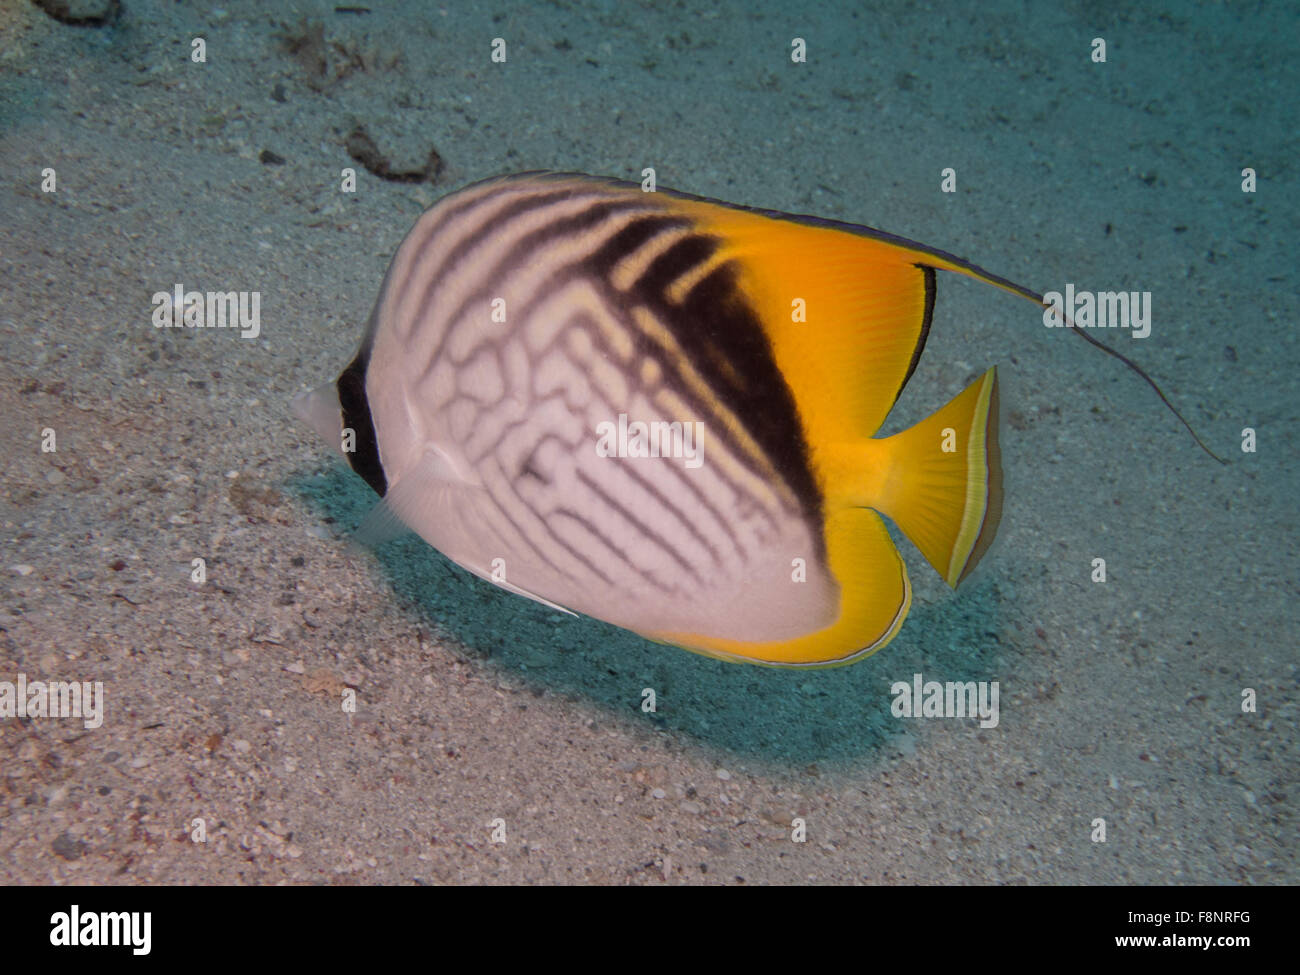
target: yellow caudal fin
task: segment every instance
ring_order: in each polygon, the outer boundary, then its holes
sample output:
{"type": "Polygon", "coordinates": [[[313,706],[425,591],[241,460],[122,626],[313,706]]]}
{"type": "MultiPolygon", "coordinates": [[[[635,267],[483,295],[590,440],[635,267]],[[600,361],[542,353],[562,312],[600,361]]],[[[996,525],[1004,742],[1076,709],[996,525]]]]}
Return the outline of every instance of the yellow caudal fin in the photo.
{"type": "Polygon", "coordinates": [[[1000,457],[998,441],[998,393],[996,369],[992,368],[945,407],[908,430],[888,438],[841,446],[829,451],[833,482],[842,487],[841,501],[871,506],[894,520],[949,585],[954,587],[973,569],[994,539],[1000,518],[1002,494],[1000,457]]]}

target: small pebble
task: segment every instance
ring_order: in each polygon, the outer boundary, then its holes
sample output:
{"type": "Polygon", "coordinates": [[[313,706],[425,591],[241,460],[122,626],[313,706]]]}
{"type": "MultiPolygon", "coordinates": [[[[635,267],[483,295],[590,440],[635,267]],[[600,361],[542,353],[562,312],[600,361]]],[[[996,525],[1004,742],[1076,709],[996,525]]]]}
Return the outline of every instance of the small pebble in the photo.
{"type": "Polygon", "coordinates": [[[681,807],[682,811],[689,814],[697,815],[703,812],[703,806],[697,802],[688,800],[681,803],[681,807]]]}
{"type": "Polygon", "coordinates": [[[65,830],[53,842],[52,849],[55,854],[68,861],[77,860],[84,854],[86,847],[83,841],[73,839],[65,830]]]}
{"type": "Polygon", "coordinates": [[[652,790],[652,796],[656,799],[662,799],[666,798],[666,791],[661,788],[656,788],[652,790]]]}
{"type": "Polygon", "coordinates": [[[27,564],[19,564],[12,567],[12,571],[16,572],[19,575],[24,577],[31,574],[34,570],[34,566],[27,564]]]}
{"type": "Polygon", "coordinates": [[[48,483],[52,485],[59,485],[63,483],[68,479],[62,471],[56,469],[47,472],[45,478],[48,483]]]}
{"type": "Polygon", "coordinates": [[[725,769],[718,769],[716,773],[717,778],[723,781],[730,781],[732,777],[731,773],[725,769]]]}
{"type": "Polygon", "coordinates": [[[235,739],[232,744],[235,750],[236,751],[242,754],[247,754],[251,749],[251,745],[247,740],[241,739],[235,739]]]}

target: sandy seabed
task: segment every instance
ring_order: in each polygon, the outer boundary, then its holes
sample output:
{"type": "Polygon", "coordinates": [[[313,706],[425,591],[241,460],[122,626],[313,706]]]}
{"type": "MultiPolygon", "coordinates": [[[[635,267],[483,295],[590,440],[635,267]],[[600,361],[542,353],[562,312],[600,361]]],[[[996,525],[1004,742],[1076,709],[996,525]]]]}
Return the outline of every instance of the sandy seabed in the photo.
{"type": "Polygon", "coordinates": [[[728,3],[706,13],[649,3],[455,4],[337,13],[333,4],[229,2],[204,14],[169,3],[128,0],[109,26],[68,26],[27,2],[0,3],[0,444],[0,679],[102,681],[104,720],[0,718],[0,879],[7,883],[1297,883],[1297,409],[1295,124],[1300,14],[1288,5],[1167,3],[1120,16],[1094,4],[829,4],[793,19],[773,5],[728,3]],[[374,495],[287,410],[292,395],[337,374],[354,350],[390,256],[418,213],[445,192],[493,174],[546,168],[636,178],[650,165],[662,185],[742,203],[869,224],[946,249],[1032,287],[1151,291],[1152,335],[1106,337],[1145,366],[1229,465],[1208,459],[1138,378],[996,290],[942,275],[930,344],[886,431],[927,416],[991,363],[1001,365],[1007,495],[999,543],[956,594],[903,542],[916,594],[904,631],[881,654],[841,671],[791,672],[732,666],[657,645],[588,619],[571,619],[470,578],[413,537],[358,554],[346,542],[374,495]],[[261,333],[154,328],[151,295],[175,288],[261,293],[261,333]],[[894,718],[890,686],[925,679],[1000,682],[1000,723],[894,718]],[[340,193],[342,168],[358,169],[357,192],[340,193]],[[1107,40],[1106,63],[1090,60],[1092,38],[1107,40]],[[791,62],[794,37],[806,39],[807,62],[791,62]],[[1257,192],[1242,192],[1242,169],[1257,171],[1257,192]]]}

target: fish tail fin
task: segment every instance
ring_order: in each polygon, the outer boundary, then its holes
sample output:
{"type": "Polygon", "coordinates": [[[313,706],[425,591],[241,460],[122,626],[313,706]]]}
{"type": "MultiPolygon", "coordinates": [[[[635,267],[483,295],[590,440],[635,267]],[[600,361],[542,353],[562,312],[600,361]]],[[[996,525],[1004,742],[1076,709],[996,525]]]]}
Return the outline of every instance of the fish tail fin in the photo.
{"type": "Polygon", "coordinates": [[[907,430],[887,438],[869,440],[855,445],[856,471],[841,472],[842,483],[852,484],[850,501],[875,508],[895,522],[948,584],[954,587],[970,573],[993,541],[1001,515],[1002,479],[998,438],[998,389],[996,368],[991,368],[941,410],[907,430]]]}

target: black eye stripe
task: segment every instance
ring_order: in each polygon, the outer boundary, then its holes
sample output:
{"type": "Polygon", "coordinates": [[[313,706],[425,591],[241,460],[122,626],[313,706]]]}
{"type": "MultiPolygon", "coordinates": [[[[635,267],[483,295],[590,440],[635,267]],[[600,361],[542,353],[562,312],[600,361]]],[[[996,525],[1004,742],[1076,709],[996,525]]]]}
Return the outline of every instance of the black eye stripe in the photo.
{"type": "Polygon", "coordinates": [[[386,494],[387,483],[379,456],[377,440],[365,387],[365,375],[369,357],[368,349],[363,349],[338,378],[336,383],[344,428],[352,428],[356,436],[355,450],[346,455],[351,466],[381,497],[386,494]]]}

